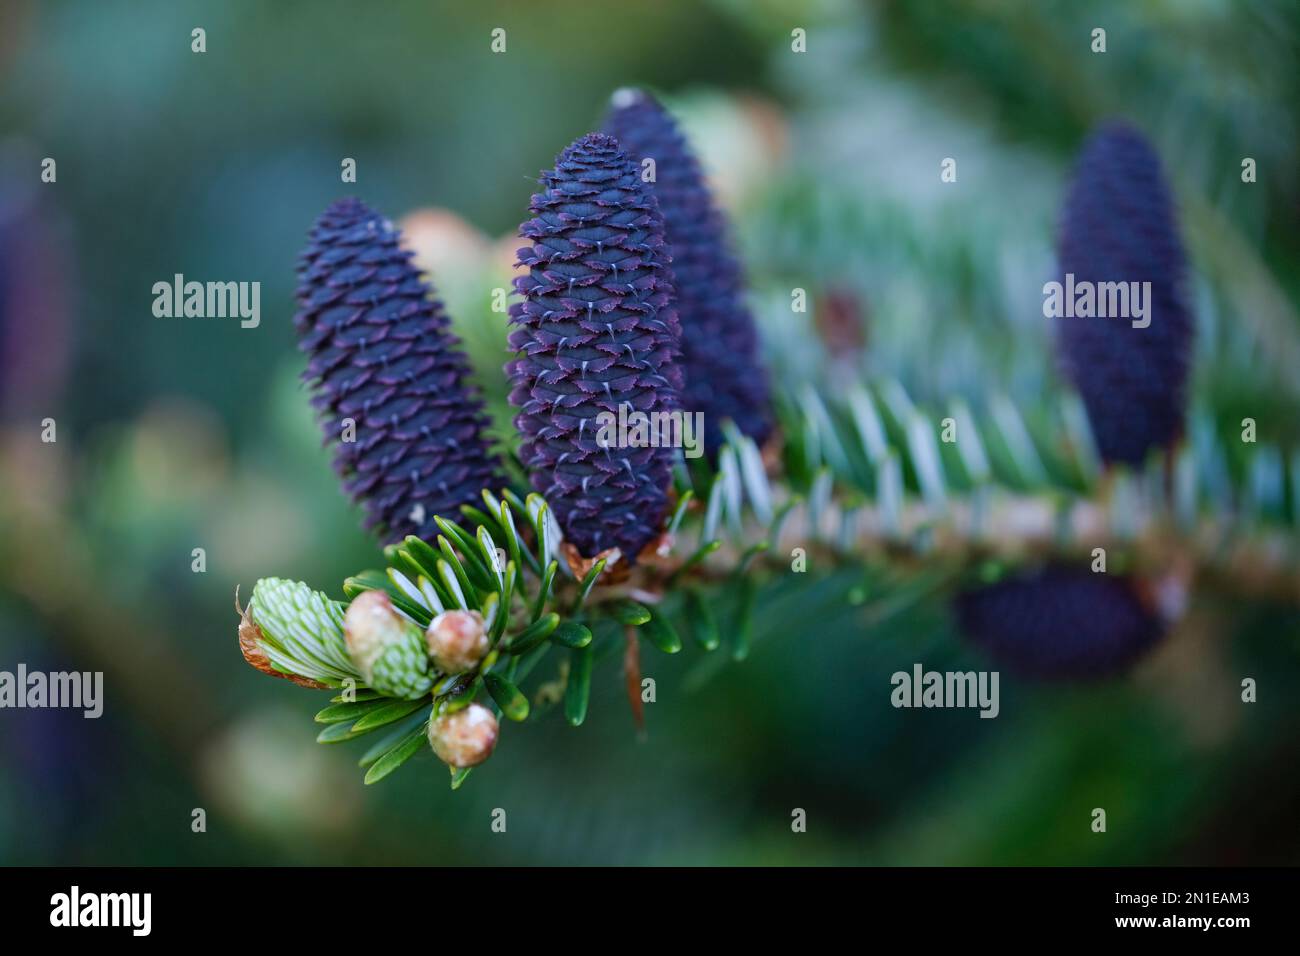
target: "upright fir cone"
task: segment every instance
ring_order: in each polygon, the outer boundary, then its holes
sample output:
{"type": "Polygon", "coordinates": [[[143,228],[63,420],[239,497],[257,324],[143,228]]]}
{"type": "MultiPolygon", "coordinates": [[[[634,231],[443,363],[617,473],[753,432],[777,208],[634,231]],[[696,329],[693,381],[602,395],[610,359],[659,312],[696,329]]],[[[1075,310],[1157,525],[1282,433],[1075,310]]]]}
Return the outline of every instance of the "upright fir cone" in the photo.
{"type": "Polygon", "coordinates": [[[1134,579],[1073,567],[1049,566],[1013,575],[1004,580],[962,593],[955,600],[956,617],[964,634],[1002,666],[1023,676],[1047,679],[1084,679],[1104,677],[1119,673],[1157,643],[1165,633],[1165,622],[1134,579]]]}
{"type": "Polygon", "coordinates": [[[1186,296],[1187,266],[1170,197],[1155,150],[1138,131],[1119,122],[1102,126],[1089,140],[1081,155],[1065,206],[1060,235],[1059,268],[1062,285],[1072,273],[1075,282],[1150,282],[1149,312],[1139,328],[1129,318],[1063,317],[1057,320],[1057,346],[1062,365],[1082,396],[1102,459],[1108,462],[1139,464],[1153,448],[1168,447],[1181,436],[1194,320],[1186,296]]]}
{"type": "Polygon", "coordinates": [[[478,500],[482,488],[499,484],[498,463],[483,432],[488,424],[476,389],[469,384],[470,367],[457,339],[449,333],[447,317],[399,243],[399,232],[385,219],[354,197],[335,201],[317,221],[299,264],[298,312],[295,318],[302,350],[310,357],[304,379],[315,384],[314,405],[319,409],[325,440],[337,443],[334,461],[349,496],[364,506],[367,528],[375,528],[386,543],[412,534],[427,538],[437,534],[434,515],[455,516],[460,505],[478,500]],[[346,420],[356,423],[349,434],[346,420]]]}
{"type": "Polygon", "coordinates": [[[743,278],[740,266],[728,248],[726,219],[712,199],[698,163],[672,117],[654,97],[641,90],[620,90],[615,94],[604,130],[617,138],[639,169],[646,159],[654,160],[655,181],[650,184],[663,216],[673,264],[676,309],[682,325],[683,410],[704,413],[705,446],[711,456],[723,442],[722,420],[732,419],[740,431],[762,444],[771,433],[772,423],[767,375],[759,360],[759,340],[754,320],[743,300],[743,278]]]}
{"type": "Polygon", "coordinates": [[[585,558],[616,546],[629,564],[661,530],[666,512],[674,449],[601,442],[601,412],[617,415],[620,404],[648,415],[677,409],[680,372],[675,366],[680,330],[671,303],[672,290],[662,217],[637,168],[611,136],[588,133],[560,153],[553,171],[544,172],[530,206],[535,217],[521,226],[521,236],[533,244],[519,250],[519,263],[530,271],[514,283],[525,301],[512,305],[510,347],[521,354],[505,367],[512,384],[510,399],[520,410],[515,420],[523,438],[521,456],[535,489],[548,499],[567,538],[585,558]]]}

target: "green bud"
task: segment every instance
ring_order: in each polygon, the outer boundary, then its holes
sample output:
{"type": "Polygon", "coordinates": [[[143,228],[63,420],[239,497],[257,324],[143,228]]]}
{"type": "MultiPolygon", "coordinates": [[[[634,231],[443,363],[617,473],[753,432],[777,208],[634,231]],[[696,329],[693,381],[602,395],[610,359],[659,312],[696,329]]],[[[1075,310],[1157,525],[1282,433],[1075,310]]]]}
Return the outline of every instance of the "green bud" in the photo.
{"type": "MultiPolygon", "coordinates": [[[[277,578],[264,578],[257,581],[245,615],[256,628],[241,627],[241,644],[248,659],[251,650],[257,662],[264,657],[277,671],[297,675],[327,686],[337,686],[358,676],[346,649],[343,628],[343,612],[339,604],[303,583],[277,578]],[[257,646],[246,646],[245,635],[257,646]]],[[[260,669],[267,670],[253,660],[249,661],[260,669]]]]}

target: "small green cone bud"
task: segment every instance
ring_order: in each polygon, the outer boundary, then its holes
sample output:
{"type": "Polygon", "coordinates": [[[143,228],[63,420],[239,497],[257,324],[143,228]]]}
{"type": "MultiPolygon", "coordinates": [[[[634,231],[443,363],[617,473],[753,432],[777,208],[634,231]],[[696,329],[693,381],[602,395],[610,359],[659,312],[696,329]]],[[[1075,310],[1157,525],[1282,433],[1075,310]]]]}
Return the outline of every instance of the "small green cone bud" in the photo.
{"type": "Polygon", "coordinates": [[[367,591],[354,598],[344,617],[344,630],[349,654],[368,685],[381,694],[404,699],[417,699],[428,692],[432,684],[420,628],[399,614],[394,608],[387,594],[380,591],[367,591]]]}
{"type": "Polygon", "coordinates": [[[432,748],[440,760],[455,768],[465,768],[475,766],[486,760],[492,753],[498,737],[498,721],[491,711],[476,702],[463,709],[436,717],[430,722],[428,735],[432,748]]]}
{"type": "Polygon", "coordinates": [[[357,678],[344,642],[342,609],[338,602],[300,582],[276,578],[264,578],[257,582],[247,609],[241,615],[240,643],[246,660],[263,672],[296,675],[309,681],[308,685],[339,686],[343,681],[357,678]]]}
{"type": "Polygon", "coordinates": [[[425,634],[429,653],[437,669],[448,674],[456,674],[471,670],[482,660],[489,650],[489,643],[482,614],[476,611],[451,610],[443,612],[434,618],[425,634]]]}

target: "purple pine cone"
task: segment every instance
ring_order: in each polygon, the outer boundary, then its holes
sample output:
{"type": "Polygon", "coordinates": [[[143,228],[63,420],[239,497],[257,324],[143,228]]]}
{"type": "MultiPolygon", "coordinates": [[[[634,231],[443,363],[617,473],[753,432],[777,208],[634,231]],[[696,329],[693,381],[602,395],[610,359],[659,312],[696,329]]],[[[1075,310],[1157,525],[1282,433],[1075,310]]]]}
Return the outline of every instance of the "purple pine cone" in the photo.
{"type": "Polygon", "coordinates": [[[433,516],[456,517],[460,505],[479,500],[481,489],[500,485],[498,462],[484,433],[487,423],[477,391],[469,383],[470,368],[439,302],[429,298],[430,289],[399,245],[399,232],[384,218],[353,197],[335,201],[317,221],[299,263],[298,312],[295,318],[302,351],[310,357],[304,379],[315,384],[313,404],[319,411],[326,442],[336,442],[334,462],[349,496],[364,506],[367,528],[376,528],[385,542],[397,541],[412,533],[429,539],[438,533],[433,516]],[[355,441],[345,440],[347,418],[355,422],[355,441]]]}
{"type": "Polygon", "coordinates": [[[1000,665],[1025,676],[1046,679],[1098,679],[1122,671],[1160,640],[1166,628],[1157,614],[1146,606],[1131,579],[1072,567],[1050,566],[1020,574],[958,595],[954,604],[961,631],[1000,665]]]}
{"type": "Polygon", "coordinates": [[[574,142],[558,156],[554,171],[544,172],[530,206],[535,217],[521,226],[520,235],[534,244],[519,250],[519,263],[530,271],[514,283],[525,301],[512,305],[510,347],[522,354],[505,367],[512,384],[510,401],[520,409],[515,421],[523,437],[521,456],[534,488],[548,499],[567,538],[586,558],[616,546],[630,563],[663,528],[675,449],[664,447],[601,447],[599,413],[618,413],[620,405],[651,415],[677,409],[680,374],[675,364],[680,330],[671,304],[672,286],[662,220],[653,197],[614,138],[590,133],[574,142]]]}
{"type": "Polygon", "coordinates": [[[759,340],[754,320],[743,300],[744,282],[740,266],[728,248],[726,218],[713,202],[698,163],[671,115],[647,92],[623,89],[614,96],[613,107],[605,122],[605,131],[616,137],[639,168],[646,158],[655,160],[655,182],[650,184],[663,215],[672,258],[677,311],[682,325],[683,409],[704,414],[706,448],[712,456],[723,440],[722,420],[731,418],[740,431],[762,444],[773,430],[767,376],[759,357],[759,340]]]}
{"type": "Polygon", "coordinates": [[[1060,237],[1059,278],[1063,285],[1072,273],[1076,287],[1081,282],[1150,282],[1145,327],[1134,327],[1130,318],[1065,316],[1057,320],[1057,346],[1062,365],[1082,396],[1101,456],[1106,462],[1141,463],[1152,448],[1171,446],[1182,433],[1193,324],[1185,288],[1187,268],[1170,195],[1155,150],[1140,133],[1125,124],[1113,123],[1101,127],[1084,147],[1065,206],[1060,237]]]}

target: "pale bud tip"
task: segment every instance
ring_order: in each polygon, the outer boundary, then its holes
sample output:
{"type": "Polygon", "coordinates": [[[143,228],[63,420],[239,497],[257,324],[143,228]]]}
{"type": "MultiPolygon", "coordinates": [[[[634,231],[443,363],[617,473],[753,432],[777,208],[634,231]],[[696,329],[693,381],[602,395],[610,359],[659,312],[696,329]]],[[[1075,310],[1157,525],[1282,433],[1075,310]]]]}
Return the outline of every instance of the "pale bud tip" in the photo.
{"type": "Polygon", "coordinates": [[[400,638],[402,621],[393,607],[390,598],[383,591],[369,590],[356,596],[349,605],[344,617],[344,633],[346,645],[354,664],[368,683],[372,680],[372,670],[375,662],[386,646],[400,638]]]}
{"type": "Polygon", "coordinates": [[[645,95],[643,91],[634,87],[621,87],[613,92],[610,99],[611,106],[616,109],[623,109],[634,105],[644,99],[645,95]]]}

